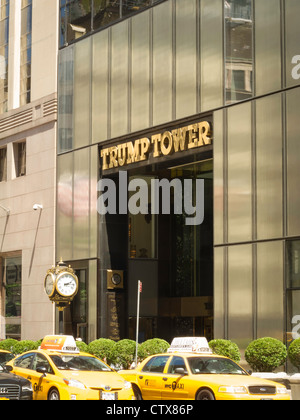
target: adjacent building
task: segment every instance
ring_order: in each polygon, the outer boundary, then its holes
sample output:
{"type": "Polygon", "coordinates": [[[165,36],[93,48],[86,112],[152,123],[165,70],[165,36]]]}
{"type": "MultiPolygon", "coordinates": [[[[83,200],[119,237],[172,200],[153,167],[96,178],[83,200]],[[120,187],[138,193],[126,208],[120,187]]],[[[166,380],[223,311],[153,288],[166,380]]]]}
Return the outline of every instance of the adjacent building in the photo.
{"type": "Polygon", "coordinates": [[[43,280],[46,272],[55,262],[56,141],[57,123],[57,62],[59,6],[57,0],[1,0],[0,5],[0,321],[0,340],[9,337],[17,339],[40,339],[45,333],[54,331],[54,311],[43,290],[43,280]]]}
{"type": "Polygon", "coordinates": [[[243,350],[254,337],[270,336],[289,342],[300,312],[300,231],[299,168],[300,50],[298,45],[300,4],[298,0],[61,0],[32,0],[32,23],[31,86],[25,93],[26,70],[12,64],[23,57],[18,29],[11,24],[8,31],[13,40],[3,45],[3,113],[0,119],[0,192],[0,253],[2,264],[1,314],[7,329],[17,318],[8,298],[10,282],[20,285],[21,337],[31,337],[54,328],[53,310],[42,290],[44,271],[61,258],[75,269],[80,281],[80,291],[65,315],[65,330],[88,342],[98,337],[135,338],[137,293],[138,280],[142,281],[140,339],[195,335],[233,339],[243,350]],[[197,210],[197,185],[202,185],[201,195],[204,215],[203,223],[189,223],[193,209],[197,210]],[[26,176],[17,176],[16,155],[21,162],[26,142],[26,176]],[[22,268],[17,284],[8,258],[18,258],[11,265],[22,268]],[[12,42],[20,44],[20,54],[5,52],[12,42]],[[186,185],[192,186],[190,203],[182,188],[186,185]],[[115,198],[109,208],[108,190],[111,186],[115,198]],[[157,196],[150,191],[156,181],[161,187],[157,196]],[[99,212],[105,192],[107,212],[99,212]],[[126,202],[133,204],[141,210],[128,212],[126,202]],[[138,191],[148,189],[146,205],[138,191]],[[44,205],[43,210],[32,211],[34,203],[44,205]],[[56,80],[58,103],[58,118],[56,127],[56,80]],[[36,330],[29,329],[32,321],[36,323],[36,330]]]}

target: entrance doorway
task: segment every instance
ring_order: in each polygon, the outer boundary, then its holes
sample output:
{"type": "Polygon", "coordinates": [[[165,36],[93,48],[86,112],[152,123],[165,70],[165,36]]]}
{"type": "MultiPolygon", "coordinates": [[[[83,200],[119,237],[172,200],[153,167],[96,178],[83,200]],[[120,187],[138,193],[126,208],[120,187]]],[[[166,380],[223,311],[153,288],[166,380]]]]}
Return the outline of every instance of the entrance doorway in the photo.
{"type": "MultiPolygon", "coordinates": [[[[143,292],[141,296],[141,307],[140,338],[145,339],[155,337],[163,338],[170,342],[174,336],[185,336],[197,335],[212,338],[213,324],[213,162],[212,158],[190,163],[183,163],[175,166],[157,165],[148,166],[128,175],[133,179],[142,177],[150,186],[152,179],[166,179],[170,181],[178,179],[182,182],[187,179],[194,181],[192,198],[194,206],[197,192],[195,180],[204,180],[204,222],[199,225],[190,225],[186,223],[187,214],[174,214],[174,208],[177,198],[174,194],[174,189],[170,188],[171,214],[130,215],[128,226],[129,235],[128,258],[128,296],[129,328],[130,338],[134,339],[136,319],[136,289],[138,280],[143,281],[143,292]]],[[[149,206],[153,205],[149,194],[149,206]]]]}

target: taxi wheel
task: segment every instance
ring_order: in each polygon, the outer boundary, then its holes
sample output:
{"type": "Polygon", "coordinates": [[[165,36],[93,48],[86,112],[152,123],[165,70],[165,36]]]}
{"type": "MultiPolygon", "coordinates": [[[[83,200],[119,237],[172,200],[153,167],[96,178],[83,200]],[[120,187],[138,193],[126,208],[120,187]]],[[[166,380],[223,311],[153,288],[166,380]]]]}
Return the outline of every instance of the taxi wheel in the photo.
{"type": "Polygon", "coordinates": [[[137,399],[135,400],[143,400],[142,395],[140,390],[136,385],[132,384],[132,386],[135,398],[137,399]]]}
{"type": "Polygon", "coordinates": [[[56,388],[52,388],[49,393],[48,396],[48,400],[53,401],[58,401],[60,400],[60,396],[59,392],[56,388]]]}
{"type": "Polygon", "coordinates": [[[208,389],[202,389],[201,391],[200,389],[196,395],[196,400],[211,400],[211,401],[215,400],[215,396],[214,396],[213,392],[208,389]]]}

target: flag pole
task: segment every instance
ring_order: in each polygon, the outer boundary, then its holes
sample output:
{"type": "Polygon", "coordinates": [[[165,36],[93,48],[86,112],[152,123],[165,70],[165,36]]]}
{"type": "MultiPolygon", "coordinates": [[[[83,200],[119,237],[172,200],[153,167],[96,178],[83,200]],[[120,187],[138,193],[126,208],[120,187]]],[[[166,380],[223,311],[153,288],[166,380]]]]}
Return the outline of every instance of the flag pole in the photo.
{"type": "Polygon", "coordinates": [[[139,329],[139,325],[140,307],[140,297],[142,285],[142,283],[139,279],[138,281],[137,300],[137,311],[136,330],[136,345],[135,364],[135,368],[137,367],[138,355],[138,343],[139,329]]]}

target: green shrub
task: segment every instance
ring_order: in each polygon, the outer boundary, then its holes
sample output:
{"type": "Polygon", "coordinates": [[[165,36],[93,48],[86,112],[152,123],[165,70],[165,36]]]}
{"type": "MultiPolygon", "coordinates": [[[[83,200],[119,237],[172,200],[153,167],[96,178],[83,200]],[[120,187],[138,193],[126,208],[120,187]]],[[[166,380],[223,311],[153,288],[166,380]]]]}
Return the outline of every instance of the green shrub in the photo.
{"type": "Polygon", "coordinates": [[[114,348],[116,344],[113,340],[102,338],[95,340],[88,345],[88,352],[103,360],[107,363],[109,364],[113,363],[115,354],[114,353],[114,348]]]}
{"type": "Polygon", "coordinates": [[[114,356],[113,364],[121,368],[125,369],[129,369],[130,365],[131,365],[135,358],[136,348],[136,342],[132,340],[127,339],[123,339],[116,343],[114,350],[115,355],[114,356]]]}
{"type": "Polygon", "coordinates": [[[154,338],[155,339],[150,339],[144,342],[140,345],[139,354],[141,358],[145,358],[151,355],[166,352],[170,345],[168,342],[162,339],[154,338]]]}
{"type": "Polygon", "coordinates": [[[24,340],[16,343],[15,344],[13,348],[13,353],[16,355],[18,355],[31,350],[37,350],[39,346],[38,342],[29,340],[24,340]]]}
{"type": "Polygon", "coordinates": [[[294,340],[289,347],[288,351],[288,355],[289,359],[294,366],[299,370],[300,368],[300,338],[295,340],[294,340]]]}
{"type": "Polygon", "coordinates": [[[229,340],[220,339],[216,339],[209,342],[209,346],[215,354],[227,357],[238,363],[239,363],[241,359],[241,355],[238,346],[233,342],[229,340]]]}
{"type": "Polygon", "coordinates": [[[259,372],[273,372],[277,368],[285,363],[287,356],[287,350],[285,345],[280,341],[276,339],[267,337],[256,340],[249,344],[246,350],[245,355],[246,360],[253,370],[259,372]]]}
{"type": "Polygon", "coordinates": [[[0,342],[0,349],[3,350],[8,351],[14,353],[14,348],[18,341],[14,339],[7,339],[0,342]]]}
{"type": "Polygon", "coordinates": [[[81,341],[76,341],[76,345],[80,351],[81,352],[89,353],[89,347],[85,342],[81,341]]]}

